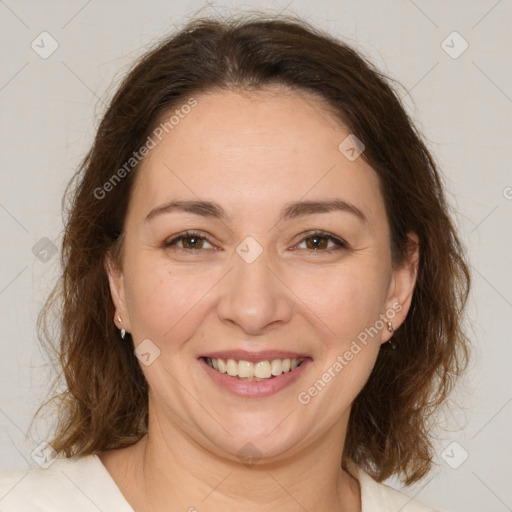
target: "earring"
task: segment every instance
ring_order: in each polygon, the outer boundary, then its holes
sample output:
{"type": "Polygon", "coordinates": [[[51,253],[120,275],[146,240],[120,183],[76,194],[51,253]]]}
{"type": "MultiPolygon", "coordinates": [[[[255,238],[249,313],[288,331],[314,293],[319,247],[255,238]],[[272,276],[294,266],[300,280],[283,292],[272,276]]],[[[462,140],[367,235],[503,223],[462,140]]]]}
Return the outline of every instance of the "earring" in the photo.
{"type": "MultiPolygon", "coordinates": [[[[387,327],[392,336],[394,332],[394,329],[391,321],[387,321],[387,327]]],[[[396,349],[396,345],[392,339],[392,337],[391,336],[388,342],[390,345],[392,349],[396,349]]]]}
{"type": "Polygon", "coordinates": [[[121,338],[124,339],[126,335],[126,331],[123,325],[121,317],[118,315],[117,319],[121,325],[120,334],[121,338]]]}

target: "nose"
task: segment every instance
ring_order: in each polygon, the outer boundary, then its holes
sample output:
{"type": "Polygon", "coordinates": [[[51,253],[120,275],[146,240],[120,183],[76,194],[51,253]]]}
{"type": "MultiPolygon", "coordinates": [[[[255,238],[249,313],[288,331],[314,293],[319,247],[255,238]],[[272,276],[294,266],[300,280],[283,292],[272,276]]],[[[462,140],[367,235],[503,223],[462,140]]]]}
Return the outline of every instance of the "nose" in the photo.
{"type": "Polygon", "coordinates": [[[278,265],[270,263],[265,251],[254,261],[249,263],[235,253],[233,260],[235,268],[227,275],[223,285],[222,295],[218,303],[218,315],[222,322],[235,326],[248,335],[256,335],[265,333],[269,330],[289,322],[292,316],[293,308],[290,291],[279,277],[278,265]]]}

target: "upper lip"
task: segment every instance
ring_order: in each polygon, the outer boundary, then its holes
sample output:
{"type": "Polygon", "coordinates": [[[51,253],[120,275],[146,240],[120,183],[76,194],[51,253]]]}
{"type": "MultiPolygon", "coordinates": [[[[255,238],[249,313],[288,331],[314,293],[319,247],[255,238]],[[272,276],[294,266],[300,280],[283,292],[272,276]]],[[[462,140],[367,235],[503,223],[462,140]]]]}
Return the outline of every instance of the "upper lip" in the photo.
{"type": "Polygon", "coordinates": [[[289,351],[279,350],[272,350],[253,352],[239,349],[237,350],[228,350],[211,352],[203,354],[200,357],[215,359],[219,358],[224,360],[233,359],[238,361],[242,360],[251,362],[255,362],[267,360],[282,359],[305,359],[310,357],[308,355],[289,351]]]}

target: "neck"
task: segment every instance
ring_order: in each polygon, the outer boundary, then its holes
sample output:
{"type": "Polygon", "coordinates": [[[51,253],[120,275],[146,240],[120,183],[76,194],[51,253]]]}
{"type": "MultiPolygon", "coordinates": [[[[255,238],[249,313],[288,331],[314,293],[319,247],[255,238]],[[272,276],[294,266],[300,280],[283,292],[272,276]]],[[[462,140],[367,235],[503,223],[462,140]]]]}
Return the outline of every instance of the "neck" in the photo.
{"type": "Polygon", "coordinates": [[[171,512],[177,511],[202,512],[224,510],[257,510],[263,512],[279,510],[285,512],[303,510],[350,512],[358,512],[361,508],[358,481],[342,469],[340,464],[347,421],[341,421],[304,450],[288,457],[271,460],[263,458],[237,460],[208,450],[178,426],[154,414],[155,421],[150,422],[148,433],[134,448],[133,467],[135,482],[144,483],[143,498],[136,510],[156,512],[164,511],[171,512]]]}

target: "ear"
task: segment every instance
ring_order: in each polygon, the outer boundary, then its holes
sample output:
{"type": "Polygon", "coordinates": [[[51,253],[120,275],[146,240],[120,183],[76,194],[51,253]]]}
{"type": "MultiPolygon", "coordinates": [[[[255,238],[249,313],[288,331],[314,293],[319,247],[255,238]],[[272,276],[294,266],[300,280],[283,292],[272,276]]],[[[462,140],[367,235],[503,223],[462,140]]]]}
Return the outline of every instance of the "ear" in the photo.
{"type": "Polygon", "coordinates": [[[114,259],[110,253],[108,253],[105,259],[105,269],[108,277],[111,296],[115,307],[114,322],[120,330],[123,326],[127,332],[131,332],[131,327],[126,300],[126,293],[124,279],[124,274],[122,269],[114,259]],[[122,319],[122,325],[119,321],[118,316],[122,319]]]}
{"type": "MultiPolygon", "coordinates": [[[[417,277],[420,251],[419,237],[414,233],[408,233],[408,245],[406,258],[399,268],[395,269],[391,279],[386,306],[386,311],[384,314],[391,322],[395,331],[404,321],[410,308],[417,277]]],[[[393,333],[384,328],[382,332],[382,343],[389,341],[393,333]]]]}

